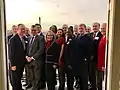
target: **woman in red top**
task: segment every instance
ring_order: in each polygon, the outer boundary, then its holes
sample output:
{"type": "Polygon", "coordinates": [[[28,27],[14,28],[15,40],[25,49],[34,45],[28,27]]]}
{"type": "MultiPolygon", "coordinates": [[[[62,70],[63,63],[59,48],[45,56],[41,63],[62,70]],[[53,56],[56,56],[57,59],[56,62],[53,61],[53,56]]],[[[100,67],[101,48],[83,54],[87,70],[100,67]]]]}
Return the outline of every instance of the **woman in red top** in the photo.
{"type": "Polygon", "coordinates": [[[59,66],[62,66],[64,64],[63,61],[63,52],[64,48],[65,40],[62,36],[63,34],[63,30],[62,29],[58,29],[57,34],[57,36],[56,43],[60,45],[61,46],[61,50],[59,58],[59,66]]]}
{"type": "Polygon", "coordinates": [[[64,90],[65,82],[65,70],[63,58],[63,53],[64,49],[65,41],[64,37],[62,37],[63,33],[63,30],[62,29],[58,29],[56,36],[57,35],[56,43],[60,45],[61,45],[61,50],[59,58],[59,68],[58,72],[59,76],[59,89],[57,90],[64,90]]]}
{"type": "Polygon", "coordinates": [[[102,35],[103,35],[100,41],[98,48],[98,58],[97,69],[98,67],[97,80],[98,90],[102,90],[102,82],[104,78],[105,62],[105,58],[106,44],[106,23],[104,23],[103,25],[102,23],[101,31],[102,35]]]}

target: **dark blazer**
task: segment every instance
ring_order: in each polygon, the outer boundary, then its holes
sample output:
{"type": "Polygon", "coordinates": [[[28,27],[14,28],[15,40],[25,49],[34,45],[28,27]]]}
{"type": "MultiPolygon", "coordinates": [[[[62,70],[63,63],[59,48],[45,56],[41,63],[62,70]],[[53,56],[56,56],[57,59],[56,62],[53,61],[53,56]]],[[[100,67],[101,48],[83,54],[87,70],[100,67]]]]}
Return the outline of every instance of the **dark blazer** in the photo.
{"type": "Polygon", "coordinates": [[[60,53],[60,47],[61,49],[60,45],[59,45],[54,42],[54,43],[51,44],[50,47],[49,46],[46,50],[46,63],[51,63],[57,65],[58,63],[58,61],[60,53]]]}
{"type": "Polygon", "coordinates": [[[54,42],[48,47],[47,46],[46,53],[46,58],[45,71],[46,75],[45,73],[46,78],[46,82],[50,84],[55,85],[57,84],[56,77],[56,69],[53,68],[53,64],[54,65],[58,66],[58,61],[60,53],[60,49],[61,51],[60,46],[61,45],[59,45],[54,42]]]}
{"type": "Polygon", "coordinates": [[[13,38],[13,33],[11,36],[10,34],[7,38],[8,43],[11,38],[12,36],[13,38]]]}
{"type": "Polygon", "coordinates": [[[74,44],[73,51],[74,49],[73,54],[73,58],[72,62],[73,72],[75,75],[80,75],[82,71],[89,69],[86,67],[88,67],[87,64],[88,60],[90,60],[92,49],[93,42],[91,38],[92,37],[90,37],[86,34],[84,35],[79,37],[78,35],[76,39],[75,37],[74,44]]]}
{"type": "MultiPolygon", "coordinates": [[[[28,43],[28,48],[27,52],[28,56],[32,57],[36,60],[39,60],[42,64],[44,61],[43,57],[44,59],[43,55],[45,51],[45,42],[44,38],[38,35],[36,35],[33,41],[33,43],[31,47],[30,48],[28,43]]],[[[32,37],[29,37],[29,43],[31,38],[32,37]]]]}
{"type": "Polygon", "coordinates": [[[43,37],[44,38],[45,38],[44,34],[41,32],[39,36],[43,37]]]}
{"type": "Polygon", "coordinates": [[[75,37],[69,37],[67,40],[67,42],[65,42],[64,50],[63,55],[64,64],[67,65],[72,65],[73,55],[74,41],[73,42],[74,38],[75,37]]]}
{"type": "MultiPolygon", "coordinates": [[[[94,58],[93,61],[95,61],[97,63],[97,60],[98,60],[98,45],[99,45],[99,43],[102,37],[102,35],[100,31],[98,33],[97,36],[95,38],[93,38],[93,44],[94,44],[93,52],[94,51],[94,58]],[[96,38],[97,37],[97,38],[96,38]]],[[[93,37],[93,35],[94,33],[91,33],[91,35],[93,37]]]]}
{"type": "Polygon", "coordinates": [[[16,35],[11,38],[9,44],[9,57],[11,66],[23,67],[24,66],[26,62],[26,57],[25,59],[26,54],[27,46],[28,41],[27,40],[25,37],[23,38],[25,42],[25,50],[23,44],[19,36],[18,35],[17,33],[16,35]]]}

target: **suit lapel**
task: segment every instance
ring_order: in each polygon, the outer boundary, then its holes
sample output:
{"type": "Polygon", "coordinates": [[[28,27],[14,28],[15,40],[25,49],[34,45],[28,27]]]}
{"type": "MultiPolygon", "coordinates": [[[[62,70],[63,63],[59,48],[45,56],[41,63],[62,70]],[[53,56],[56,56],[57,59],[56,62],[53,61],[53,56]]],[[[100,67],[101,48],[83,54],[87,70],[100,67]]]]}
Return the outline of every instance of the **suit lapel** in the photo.
{"type": "Polygon", "coordinates": [[[36,35],[33,41],[32,45],[31,49],[32,47],[31,51],[33,49],[33,45],[34,47],[36,43],[38,38],[38,35],[36,35]]]}
{"type": "Polygon", "coordinates": [[[18,34],[16,34],[16,37],[22,48],[24,49],[24,47],[20,38],[18,34]]]}

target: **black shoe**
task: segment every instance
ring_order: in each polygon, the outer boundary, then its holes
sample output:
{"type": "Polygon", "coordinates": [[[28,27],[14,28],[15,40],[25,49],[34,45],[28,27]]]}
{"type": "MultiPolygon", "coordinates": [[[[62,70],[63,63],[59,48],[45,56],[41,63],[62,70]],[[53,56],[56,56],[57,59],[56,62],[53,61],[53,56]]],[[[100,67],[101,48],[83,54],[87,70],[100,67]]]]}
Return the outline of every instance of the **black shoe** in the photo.
{"type": "Polygon", "coordinates": [[[32,87],[32,85],[30,84],[26,86],[26,89],[28,89],[32,87]]]}
{"type": "Polygon", "coordinates": [[[22,86],[27,86],[29,84],[25,84],[22,86]]]}
{"type": "Polygon", "coordinates": [[[44,83],[43,82],[40,86],[40,89],[45,89],[46,88],[46,84],[44,83]]]}
{"type": "Polygon", "coordinates": [[[91,90],[92,89],[92,85],[90,84],[88,84],[88,90],[91,90]]]}

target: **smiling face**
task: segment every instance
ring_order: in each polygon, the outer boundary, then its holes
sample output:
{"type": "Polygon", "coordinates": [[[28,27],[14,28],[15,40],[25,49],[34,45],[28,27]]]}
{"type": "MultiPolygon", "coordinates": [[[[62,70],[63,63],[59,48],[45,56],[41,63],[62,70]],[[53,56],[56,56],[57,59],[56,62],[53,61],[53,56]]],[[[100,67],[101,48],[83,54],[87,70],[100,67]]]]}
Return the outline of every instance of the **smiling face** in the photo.
{"type": "Polygon", "coordinates": [[[64,35],[66,33],[68,29],[68,25],[66,24],[65,23],[62,27],[64,35]]]}
{"type": "Polygon", "coordinates": [[[62,29],[58,29],[57,34],[58,39],[59,38],[62,37],[63,33],[62,29]]]}
{"type": "Polygon", "coordinates": [[[17,31],[18,35],[23,36],[25,33],[25,25],[21,24],[19,25],[18,26],[17,31]]]}
{"type": "Polygon", "coordinates": [[[96,23],[93,24],[93,30],[95,33],[99,31],[100,28],[100,24],[96,22],[96,23]]]}
{"type": "Polygon", "coordinates": [[[31,32],[32,36],[33,36],[37,35],[37,31],[35,27],[36,26],[31,26],[31,32]]]}
{"type": "Polygon", "coordinates": [[[46,40],[48,41],[52,41],[54,38],[54,33],[53,35],[52,31],[48,31],[46,35],[46,40]]]}
{"type": "Polygon", "coordinates": [[[101,27],[101,31],[102,35],[106,35],[106,31],[107,25],[106,23],[103,23],[101,27]]]}
{"type": "Polygon", "coordinates": [[[86,29],[86,25],[84,24],[80,24],[79,26],[78,33],[80,34],[84,34],[86,29]]]}
{"type": "Polygon", "coordinates": [[[86,29],[86,33],[90,33],[91,31],[91,27],[87,27],[86,29]]]}

